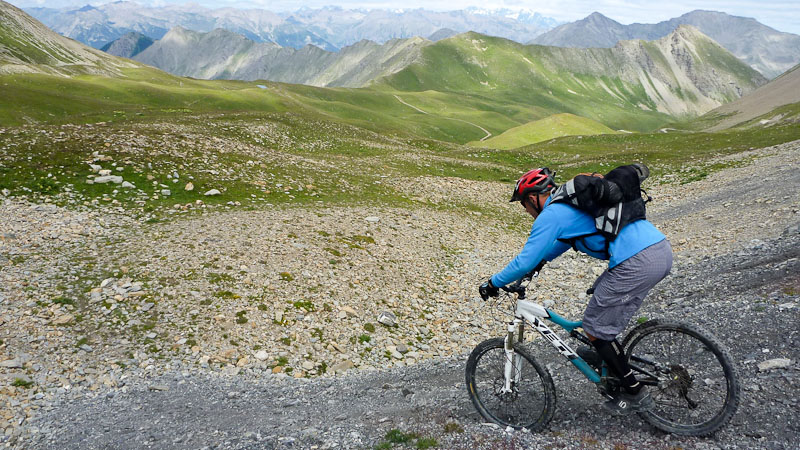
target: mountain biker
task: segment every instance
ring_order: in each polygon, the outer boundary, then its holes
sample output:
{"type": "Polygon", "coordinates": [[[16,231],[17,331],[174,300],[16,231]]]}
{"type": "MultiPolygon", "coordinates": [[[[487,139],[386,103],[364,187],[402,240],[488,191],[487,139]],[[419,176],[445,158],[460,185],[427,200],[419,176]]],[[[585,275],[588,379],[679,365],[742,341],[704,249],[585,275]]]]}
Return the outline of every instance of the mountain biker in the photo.
{"type": "Polygon", "coordinates": [[[566,251],[573,245],[575,249],[593,257],[610,261],[608,267],[594,282],[592,296],[583,315],[583,328],[596,352],[586,348],[577,351],[585,359],[600,357],[620,380],[623,388],[615,398],[604,403],[604,408],[613,414],[622,415],[651,409],[655,403],[644,386],[638,383],[616,338],[624,329],[652,287],[669,274],[672,264],[672,249],[666,237],[647,220],[637,220],[625,226],[613,241],[607,242],[605,237],[597,231],[594,218],[588,213],[566,203],[551,203],[550,192],[557,187],[552,172],[547,168],[538,168],[525,173],[516,183],[510,202],[520,201],[525,209],[535,220],[528,238],[522,250],[506,267],[480,286],[479,291],[483,299],[499,295],[499,287],[515,281],[566,251]]]}

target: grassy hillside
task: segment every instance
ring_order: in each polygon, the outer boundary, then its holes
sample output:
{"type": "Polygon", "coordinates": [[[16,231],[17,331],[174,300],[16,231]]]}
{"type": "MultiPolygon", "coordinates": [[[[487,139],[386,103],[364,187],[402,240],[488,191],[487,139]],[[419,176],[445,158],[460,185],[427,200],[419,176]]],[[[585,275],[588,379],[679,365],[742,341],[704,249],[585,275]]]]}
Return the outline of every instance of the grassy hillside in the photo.
{"type": "MultiPolygon", "coordinates": [[[[406,207],[462,208],[500,219],[501,210],[487,209],[485,205],[459,199],[434,205],[402,188],[402,181],[427,177],[443,177],[511,183],[527,168],[544,165],[557,169],[561,180],[584,171],[604,171],[617,164],[641,161],[648,163],[655,175],[678,174],[677,181],[700,179],[719,166],[714,160],[719,156],[800,138],[797,126],[779,125],[771,128],[718,133],[626,134],[558,138],[514,150],[470,148],[402,133],[377,133],[347,124],[318,112],[308,113],[280,100],[275,103],[278,112],[160,110],[149,115],[112,117],[107,122],[90,125],[36,125],[0,129],[0,189],[8,189],[10,195],[51,198],[59,203],[74,205],[120,205],[146,219],[159,220],[198,200],[210,206],[228,207],[228,202],[239,202],[244,208],[257,208],[263,205],[390,205],[406,207]],[[126,189],[114,184],[86,184],[93,173],[86,162],[101,161],[103,155],[111,158],[134,188],[126,189]],[[212,198],[203,195],[209,189],[219,189],[223,194],[212,198]],[[190,180],[195,189],[187,192],[183,186],[190,180]],[[170,196],[160,193],[165,187],[171,190],[170,196]]],[[[99,162],[104,168],[115,169],[106,162],[99,162]]]]}
{"type": "Polygon", "coordinates": [[[692,116],[737,97],[739,90],[750,91],[766,80],[695,29],[687,28],[676,31],[671,38],[652,42],[630,41],[610,49],[579,49],[523,45],[503,39],[472,33],[465,33],[439,42],[423,49],[420,61],[391,76],[378,80],[377,84],[396,90],[418,92],[430,91],[467,93],[475,97],[489,98],[507,105],[519,105],[535,111],[538,119],[557,113],[566,112],[595,120],[612,128],[637,131],[651,130],[662,124],[666,113],[692,116]]]}
{"type": "Polygon", "coordinates": [[[69,77],[20,73],[2,76],[0,90],[6,102],[0,102],[0,125],[134,120],[141,117],[157,118],[179,110],[189,113],[294,111],[312,117],[338,121],[380,133],[403,134],[464,144],[558,113],[576,114],[617,129],[637,131],[651,130],[673,120],[640,82],[633,83],[607,67],[625,66],[629,70],[638,71],[630,61],[624,61],[611,49],[591,49],[579,54],[573,49],[522,45],[503,39],[468,33],[425,47],[423,61],[363,89],[328,89],[268,82],[202,81],[177,77],[105,54],[99,60],[96,52],[55,34],[11,6],[3,11],[15,17],[16,23],[0,32],[2,38],[24,34],[26,39],[0,43],[6,53],[31,48],[77,48],[78,54],[69,53],[59,65],[38,54],[5,66],[17,68],[22,60],[31,71],[62,74],[64,66],[83,67],[69,77]],[[113,76],[108,77],[103,68],[113,66],[113,76]]]}
{"type": "Polygon", "coordinates": [[[280,104],[280,98],[267,90],[259,89],[254,83],[233,83],[222,81],[201,81],[177,77],[149,68],[136,69],[125,69],[123,77],[112,77],[85,75],[68,78],[43,74],[21,74],[0,76],[0,90],[3,100],[0,104],[0,126],[18,125],[29,123],[86,123],[115,120],[122,121],[144,116],[157,116],[169,114],[175,110],[186,112],[231,111],[278,111],[288,109],[280,104]]]}
{"type": "Polygon", "coordinates": [[[566,113],[553,115],[541,120],[535,121],[507,130],[500,135],[483,141],[476,141],[470,142],[471,146],[501,149],[510,149],[528,145],[558,137],[580,135],[612,134],[619,133],[596,121],[566,113]]]}
{"type": "Polygon", "coordinates": [[[400,102],[392,91],[363,89],[331,89],[266,82],[215,81],[195,80],[173,76],[151,68],[123,70],[124,77],[111,77],[83,75],[69,78],[39,74],[20,74],[0,76],[0,126],[40,123],[90,123],[100,121],[136,121],[143,117],[156,118],[182,113],[294,111],[308,116],[335,120],[383,133],[399,133],[460,143],[465,143],[486,136],[479,128],[451,117],[455,117],[479,123],[496,133],[531,120],[534,113],[518,106],[504,106],[486,99],[447,93],[399,93],[403,101],[431,112],[424,114],[400,102]]]}
{"type": "Polygon", "coordinates": [[[617,79],[572,73],[559,67],[552,67],[550,63],[561,59],[565,50],[552,47],[526,46],[503,39],[467,33],[440,42],[423,50],[423,62],[412,65],[392,76],[379,80],[379,84],[401,91],[424,92],[436,91],[465,93],[506,105],[518,105],[536,113],[532,120],[540,119],[555,113],[566,112],[590,118],[615,128],[642,131],[652,129],[663,123],[667,115],[655,111],[656,107],[643,90],[617,79]]]}

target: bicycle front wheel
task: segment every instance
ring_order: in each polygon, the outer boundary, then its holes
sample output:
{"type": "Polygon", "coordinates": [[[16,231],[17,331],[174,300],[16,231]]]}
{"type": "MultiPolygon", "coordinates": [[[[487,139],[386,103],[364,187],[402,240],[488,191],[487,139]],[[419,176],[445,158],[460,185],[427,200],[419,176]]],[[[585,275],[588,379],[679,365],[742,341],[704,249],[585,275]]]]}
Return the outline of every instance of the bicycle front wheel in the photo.
{"type": "Polygon", "coordinates": [[[510,360],[505,350],[503,338],[494,338],[481,343],[470,354],[466,367],[466,382],[469,395],[475,407],[484,418],[492,422],[517,429],[525,428],[537,432],[543,430],[552,418],[554,413],[556,397],[554,384],[548,371],[540,366],[527,350],[519,345],[515,346],[510,360]],[[506,361],[511,362],[512,374],[509,386],[506,386],[506,361]]]}
{"type": "Polygon", "coordinates": [[[736,369],[728,352],[711,334],[694,325],[673,321],[655,319],[635,327],[625,339],[623,344],[631,366],[636,371],[637,380],[648,386],[656,404],[655,409],[640,414],[648,423],[665,432],[689,436],[705,436],[713,433],[728,423],[737,409],[740,398],[740,385],[736,369]]]}

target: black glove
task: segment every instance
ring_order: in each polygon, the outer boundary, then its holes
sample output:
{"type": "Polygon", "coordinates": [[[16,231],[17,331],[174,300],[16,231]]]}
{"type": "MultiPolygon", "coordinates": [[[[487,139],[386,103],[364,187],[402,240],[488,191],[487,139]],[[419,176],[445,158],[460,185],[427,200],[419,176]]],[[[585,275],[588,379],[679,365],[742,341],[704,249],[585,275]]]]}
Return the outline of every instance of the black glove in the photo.
{"type": "Polygon", "coordinates": [[[546,260],[542,260],[535,268],[526,274],[523,278],[523,279],[530,280],[532,279],[534,275],[539,273],[545,265],[547,262],[546,260]]]}
{"type": "Polygon", "coordinates": [[[480,295],[483,300],[488,300],[489,297],[497,297],[499,294],[499,288],[492,285],[491,279],[486,282],[480,285],[479,290],[480,295]]]}

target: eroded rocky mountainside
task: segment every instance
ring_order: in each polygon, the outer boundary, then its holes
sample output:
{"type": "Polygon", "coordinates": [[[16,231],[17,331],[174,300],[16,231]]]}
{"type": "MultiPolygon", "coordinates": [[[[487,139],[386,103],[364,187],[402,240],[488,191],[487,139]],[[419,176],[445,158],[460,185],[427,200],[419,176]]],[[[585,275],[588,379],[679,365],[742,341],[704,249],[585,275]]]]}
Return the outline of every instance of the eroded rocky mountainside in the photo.
{"type": "MultiPolygon", "coordinates": [[[[588,49],[521,45],[505,40],[468,32],[439,42],[422,50],[422,61],[380,81],[400,90],[429,90],[477,92],[486,95],[512,95],[519,99],[531,98],[538,99],[549,96],[565,103],[573,101],[587,105],[602,98],[602,104],[632,105],[638,108],[675,115],[699,114],[740,97],[767,82],[765,78],[692,26],[681,26],[672,33],[656,41],[621,41],[612,49],[594,48],[588,49]]],[[[607,119],[588,116],[602,122],[607,119]]]]}
{"type": "Polygon", "coordinates": [[[127,58],[131,58],[144,50],[148,47],[153,44],[154,40],[140,33],[134,32],[130,32],[118,39],[108,43],[100,49],[100,50],[113,55],[127,58]]]}
{"type": "Polygon", "coordinates": [[[800,64],[784,74],[746,96],[727,104],[723,105],[708,113],[709,117],[719,117],[712,126],[705,128],[710,131],[717,131],[737,125],[765,115],[770,115],[760,120],[757,125],[773,125],[786,120],[797,121],[797,108],[788,105],[800,103],[800,64]],[[782,106],[788,106],[783,110],[778,110],[782,106]]]}
{"type": "Polygon", "coordinates": [[[101,51],[89,48],[80,43],[64,37],[52,31],[19,9],[8,3],[0,0],[0,63],[0,73],[35,72],[64,75],[79,73],[86,73],[108,75],[118,75],[122,67],[135,67],[136,65],[113,57],[101,51]]]}
{"type": "Polygon", "coordinates": [[[335,52],[330,52],[311,45],[298,49],[282,47],[269,43],[258,43],[220,28],[208,33],[199,33],[178,27],[173,29],[147,49],[133,57],[137,60],[177,75],[208,79],[266,80],[320,86],[362,87],[376,78],[394,73],[412,63],[418,58],[421,48],[431,44],[428,40],[417,38],[391,40],[383,44],[367,41],[362,41],[335,52]]]}
{"type": "Polygon", "coordinates": [[[596,12],[581,20],[559,26],[539,36],[531,43],[569,47],[614,47],[619,41],[636,39],[655,40],[667,35],[680,25],[692,25],[767,77],[774,78],[789,69],[800,61],[800,36],[794,34],[781,32],[764,25],[751,18],[738,17],[719,12],[697,10],[672,19],[654,24],[635,24],[624,25],[596,12]]]}

